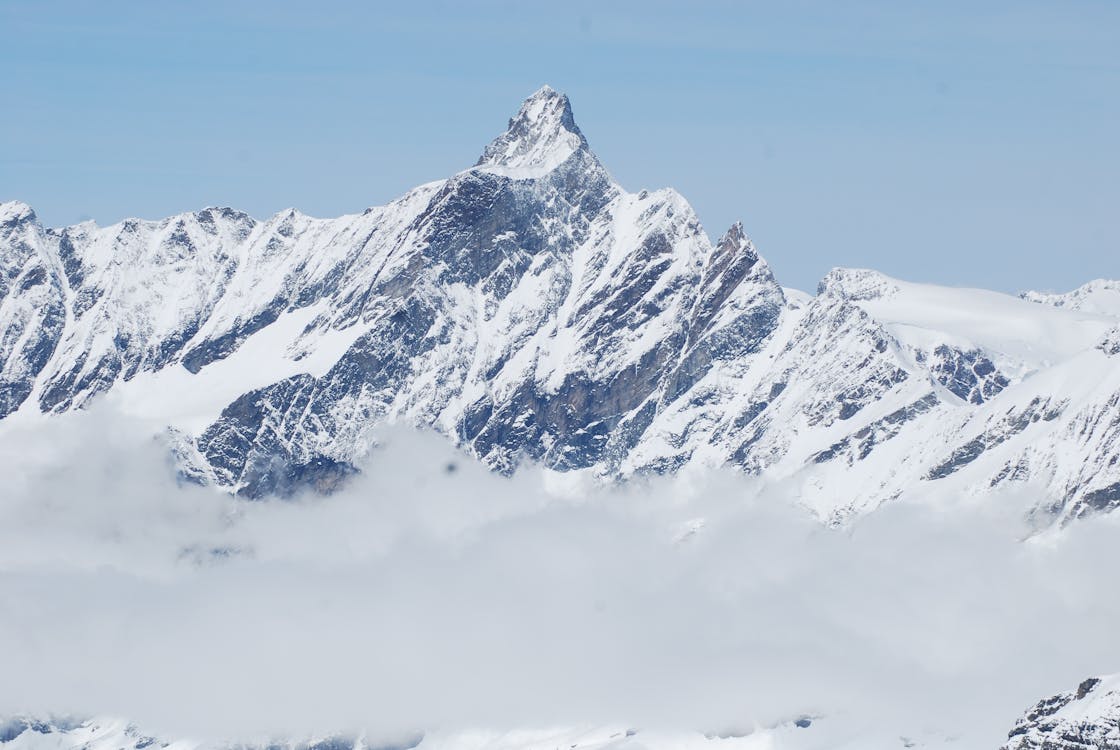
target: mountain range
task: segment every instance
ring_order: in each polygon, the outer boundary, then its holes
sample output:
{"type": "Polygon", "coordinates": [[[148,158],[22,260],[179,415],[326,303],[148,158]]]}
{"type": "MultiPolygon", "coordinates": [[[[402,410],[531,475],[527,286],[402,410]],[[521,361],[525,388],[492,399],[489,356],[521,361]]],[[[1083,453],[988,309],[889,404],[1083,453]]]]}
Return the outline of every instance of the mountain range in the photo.
{"type": "MultiPolygon", "coordinates": [[[[163,739],[146,733],[134,723],[109,717],[87,719],[73,718],[0,717],[0,745],[6,750],[143,750],[156,746],[168,750],[413,750],[551,750],[562,747],[571,750],[656,750],[663,748],[758,750],[777,747],[799,750],[827,747],[848,750],[875,750],[891,748],[960,748],[961,738],[927,733],[901,737],[866,729],[855,735],[825,719],[803,716],[772,726],[730,734],[672,733],[606,726],[531,731],[485,732],[432,732],[389,742],[379,741],[361,732],[298,738],[267,739],[254,743],[219,743],[180,739],[163,739]]],[[[1120,750],[1120,675],[1087,678],[1074,689],[1041,700],[1014,723],[1001,750],[1120,750]]]]}
{"type": "Polygon", "coordinates": [[[895,499],[933,493],[980,495],[1026,489],[1033,493],[1032,517],[1040,528],[1120,507],[1120,281],[1095,281],[1067,294],[997,292],[907,283],[870,270],[835,268],[811,294],[784,287],[738,223],[712,242],[687,200],[671,189],[628,193],[610,176],[575,123],[568,98],[546,86],[533,94],[470,168],[356,215],[321,220],[288,209],[262,222],[231,208],[209,208],[156,221],[129,219],[104,228],[88,222],[60,229],[44,227],[27,204],[0,203],[0,427],[85,407],[99,397],[165,427],[182,477],[252,498],[337,487],[376,443],[378,426],[399,422],[435,429],[498,472],[511,472],[524,462],[608,481],[727,465],[785,486],[798,501],[829,523],[843,523],[895,499]]]}

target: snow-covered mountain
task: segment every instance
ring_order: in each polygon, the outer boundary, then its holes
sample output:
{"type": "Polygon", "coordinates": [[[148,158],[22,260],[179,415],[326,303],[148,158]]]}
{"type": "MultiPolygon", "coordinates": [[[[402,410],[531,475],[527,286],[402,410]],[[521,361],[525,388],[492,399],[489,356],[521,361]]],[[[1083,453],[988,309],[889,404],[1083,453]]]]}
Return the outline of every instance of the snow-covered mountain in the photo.
{"type": "MultiPolygon", "coordinates": [[[[778,724],[727,733],[671,732],[614,726],[592,726],[510,731],[438,731],[388,739],[357,732],[301,737],[263,738],[255,742],[220,742],[165,738],[149,734],[133,722],[112,717],[76,718],[0,717],[0,745],[6,750],[142,750],[156,746],[169,750],[413,750],[551,750],[562,747],[572,750],[656,750],[663,748],[706,750],[874,750],[892,748],[979,748],[988,746],[980,738],[921,731],[902,736],[872,722],[850,725],[824,717],[798,716],[778,724]]],[[[1120,750],[1120,675],[1086,678],[1076,689],[1042,699],[1013,724],[1001,750],[1120,750]]]]}
{"type": "MultiPolygon", "coordinates": [[[[803,716],[769,727],[755,727],[745,732],[719,733],[647,731],[623,726],[589,726],[539,730],[430,732],[386,742],[361,732],[318,736],[262,739],[254,743],[218,743],[184,739],[160,739],[127,720],[105,717],[88,719],[38,718],[18,716],[0,720],[0,744],[7,750],[143,750],[157,745],[168,750],[413,750],[554,750],[658,750],[662,748],[706,750],[805,750],[825,748],[836,750],[874,750],[892,748],[979,748],[987,746],[977,737],[920,732],[902,736],[861,724],[857,730],[826,718],[803,716]]],[[[1085,679],[1076,689],[1042,699],[1014,723],[1001,750],[1120,750],[1120,675],[1085,679]]]]}
{"type": "Polygon", "coordinates": [[[546,86],[532,95],[473,167],[357,215],[318,220],[290,209],[262,222],[228,208],[213,208],[160,220],[45,229],[25,203],[0,203],[0,425],[83,407],[102,393],[128,411],[169,427],[184,475],[253,497],[309,486],[328,491],[371,449],[378,424],[401,421],[435,428],[497,470],[508,471],[524,460],[609,478],[727,464],[786,483],[803,504],[836,522],[902,495],[945,490],[976,494],[1028,482],[1046,498],[1035,511],[1041,524],[1120,506],[1120,307],[1116,282],[1096,282],[1069,295],[1011,295],[900,282],[873,271],[834,269],[813,296],[783,288],[738,223],[712,243],[686,200],[671,189],[628,193],[611,178],[574,122],[568,98],[546,86]]]}
{"type": "Polygon", "coordinates": [[[1089,748],[1096,750],[1120,750],[1120,674],[1084,680],[1076,690],[1063,693],[1041,700],[1022,717],[1011,731],[1003,750],[1081,750],[1089,748]]]}
{"type": "Polygon", "coordinates": [[[1098,279],[1087,283],[1071,292],[1060,294],[1031,291],[1022,293],[1020,297],[1029,301],[1086,312],[1115,316],[1120,315],[1120,281],[1098,279]]]}
{"type": "Polygon", "coordinates": [[[157,746],[163,750],[413,750],[596,750],[821,750],[893,750],[897,748],[960,748],[956,739],[924,733],[901,738],[888,732],[864,731],[853,733],[849,727],[830,725],[829,721],[800,716],[775,726],[719,734],[685,731],[644,730],[622,726],[593,726],[501,731],[469,730],[430,732],[387,742],[361,732],[298,738],[290,737],[261,739],[255,742],[209,742],[186,739],[163,739],[145,733],[139,726],[126,720],[107,717],[87,719],[39,719],[28,717],[0,718],[0,745],[6,750],[143,750],[157,746]]]}

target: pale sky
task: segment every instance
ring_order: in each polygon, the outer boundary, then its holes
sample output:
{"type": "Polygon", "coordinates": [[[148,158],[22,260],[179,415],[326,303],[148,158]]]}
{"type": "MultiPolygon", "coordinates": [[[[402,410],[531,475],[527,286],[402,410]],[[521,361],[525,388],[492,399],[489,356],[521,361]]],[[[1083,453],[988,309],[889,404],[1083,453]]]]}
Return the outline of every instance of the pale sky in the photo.
{"type": "Polygon", "coordinates": [[[872,267],[904,279],[1017,291],[1029,288],[1066,290],[1095,277],[1120,278],[1120,4],[1109,2],[891,2],[687,3],[632,2],[496,3],[246,3],[36,2],[0,1],[0,66],[6,86],[0,118],[0,200],[26,200],[49,226],[92,218],[105,225],[129,216],[154,218],[211,205],[231,205],[261,218],[291,205],[318,217],[356,212],[469,166],[529,94],[545,82],[569,94],[578,123],[607,168],[629,190],[674,186],[692,203],[713,239],[739,218],[783,283],[810,290],[832,266],[872,267]]]}

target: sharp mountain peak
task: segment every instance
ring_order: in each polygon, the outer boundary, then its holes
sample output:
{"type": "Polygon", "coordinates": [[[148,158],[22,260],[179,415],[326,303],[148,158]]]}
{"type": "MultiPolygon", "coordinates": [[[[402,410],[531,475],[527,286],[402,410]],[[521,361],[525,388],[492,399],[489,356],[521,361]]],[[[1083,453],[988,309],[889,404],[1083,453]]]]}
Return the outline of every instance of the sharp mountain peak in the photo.
{"type": "Polygon", "coordinates": [[[522,173],[527,176],[551,170],[579,151],[589,151],[588,143],[575,122],[568,96],[545,84],[524,101],[516,115],[509,120],[507,130],[492,141],[483,152],[475,167],[505,172],[522,173]]]}
{"type": "Polygon", "coordinates": [[[527,99],[472,170],[416,188],[385,206],[327,221],[287,210],[262,223],[225,209],[62,232],[42,228],[22,202],[0,203],[0,419],[71,411],[107,393],[136,413],[168,425],[182,476],[252,497],[334,487],[354,470],[373,446],[376,426],[399,421],[437,429],[497,471],[513,471],[522,459],[610,479],[729,465],[749,474],[796,483],[799,502],[830,522],[839,523],[936,480],[950,494],[1030,481],[1041,496],[1039,516],[1055,523],[1120,507],[1117,340],[1120,300],[1108,284],[1028,301],[989,292],[920,286],[860,269],[836,269],[823,280],[819,298],[786,294],[737,222],[714,245],[684,197],[670,189],[629,193],[611,179],[577,128],[567,96],[544,86],[527,99]]]}

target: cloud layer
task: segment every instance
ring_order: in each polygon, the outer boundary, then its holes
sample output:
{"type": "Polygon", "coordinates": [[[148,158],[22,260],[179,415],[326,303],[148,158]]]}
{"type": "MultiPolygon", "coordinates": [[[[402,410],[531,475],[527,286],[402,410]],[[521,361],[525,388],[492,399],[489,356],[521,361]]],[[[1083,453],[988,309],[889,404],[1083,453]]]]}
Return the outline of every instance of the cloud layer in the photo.
{"type": "Polygon", "coordinates": [[[1022,542],[1021,508],[1032,498],[1003,495],[979,506],[944,497],[931,504],[889,506],[846,530],[824,529],[775,486],[724,474],[664,479],[614,490],[568,484],[531,469],[509,479],[492,475],[432,435],[390,430],[359,478],[334,497],[248,503],[174,481],[164,446],[142,425],[100,409],[0,433],[0,650],[3,654],[0,711],[107,713],[127,716],[158,732],[230,737],[362,727],[387,734],[430,728],[543,726],[612,722],[717,731],[742,731],[804,714],[843,717],[846,722],[957,733],[993,747],[1026,705],[1090,674],[1120,670],[1120,598],[1113,593],[1120,562],[1117,522],[1107,518],[1073,526],[1059,538],[1022,542]]]}

